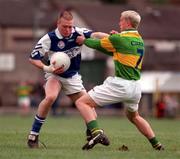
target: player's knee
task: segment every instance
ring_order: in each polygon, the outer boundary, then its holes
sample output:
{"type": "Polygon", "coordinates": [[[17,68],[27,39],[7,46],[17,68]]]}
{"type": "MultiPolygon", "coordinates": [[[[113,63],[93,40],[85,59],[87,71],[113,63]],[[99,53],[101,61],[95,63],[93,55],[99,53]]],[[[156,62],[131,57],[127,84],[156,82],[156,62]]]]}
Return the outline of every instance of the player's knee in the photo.
{"type": "Polygon", "coordinates": [[[128,120],[133,123],[133,118],[132,117],[127,115],[128,120]]]}
{"type": "Polygon", "coordinates": [[[139,119],[138,120],[138,116],[133,117],[131,118],[131,122],[135,124],[137,123],[139,119]]]}
{"type": "Polygon", "coordinates": [[[45,99],[49,104],[53,104],[56,99],[57,96],[53,95],[49,95],[45,97],[45,99]]]}
{"type": "Polygon", "coordinates": [[[82,103],[81,99],[77,99],[75,102],[76,107],[79,108],[81,107],[82,103]]]}
{"type": "Polygon", "coordinates": [[[127,112],[126,115],[130,122],[134,123],[135,124],[139,119],[138,120],[139,116],[138,113],[127,112]]]}

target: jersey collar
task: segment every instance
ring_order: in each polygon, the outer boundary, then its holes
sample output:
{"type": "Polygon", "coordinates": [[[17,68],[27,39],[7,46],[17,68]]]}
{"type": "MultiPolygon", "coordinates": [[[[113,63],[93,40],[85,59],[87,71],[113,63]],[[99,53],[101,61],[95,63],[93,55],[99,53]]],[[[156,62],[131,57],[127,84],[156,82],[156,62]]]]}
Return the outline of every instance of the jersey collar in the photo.
{"type": "Polygon", "coordinates": [[[130,33],[128,32],[133,33],[138,33],[138,31],[134,29],[128,29],[126,30],[125,30],[121,32],[122,34],[125,33],[130,33]]]}
{"type": "MultiPolygon", "coordinates": [[[[57,27],[55,30],[55,32],[56,36],[60,39],[63,39],[64,38],[60,33],[57,27]]],[[[71,35],[68,37],[67,38],[67,39],[71,38],[74,32],[75,32],[75,28],[73,27],[71,35]]]]}

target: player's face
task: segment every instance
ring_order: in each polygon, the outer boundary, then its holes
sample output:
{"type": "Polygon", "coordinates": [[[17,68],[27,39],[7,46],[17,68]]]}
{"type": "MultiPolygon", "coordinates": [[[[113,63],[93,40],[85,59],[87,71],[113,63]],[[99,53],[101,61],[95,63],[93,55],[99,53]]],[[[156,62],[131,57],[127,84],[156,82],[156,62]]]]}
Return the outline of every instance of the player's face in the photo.
{"type": "Polygon", "coordinates": [[[123,31],[129,28],[129,20],[128,20],[121,16],[120,19],[119,23],[120,31],[123,31]]]}
{"type": "Polygon", "coordinates": [[[62,36],[67,37],[71,35],[73,26],[73,20],[67,20],[63,18],[60,18],[57,23],[57,26],[59,31],[62,36]]]}
{"type": "Polygon", "coordinates": [[[120,31],[123,31],[125,27],[126,20],[125,22],[125,20],[121,15],[119,23],[120,31]]]}

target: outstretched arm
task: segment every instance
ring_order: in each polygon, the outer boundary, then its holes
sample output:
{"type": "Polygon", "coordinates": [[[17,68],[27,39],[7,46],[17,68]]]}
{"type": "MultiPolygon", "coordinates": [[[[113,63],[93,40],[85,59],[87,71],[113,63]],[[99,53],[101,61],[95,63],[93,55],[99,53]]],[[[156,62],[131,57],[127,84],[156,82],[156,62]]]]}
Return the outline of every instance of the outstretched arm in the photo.
{"type": "Polygon", "coordinates": [[[89,39],[85,39],[84,44],[89,47],[97,50],[102,52],[102,53],[106,54],[110,56],[113,56],[113,53],[108,51],[104,48],[101,46],[101,40],[99,39],[87,38],[89,39]]]}
{"type": "Polygon", "coordinates": [[[91,38],[100,39],[105,38],[103,37],[108,37],[109,35],[109,34],[101,32],[94,32],[91,34],[91,38]]]}
{"type": "Polygon", "coordinates": [[[102,39],[87,38],[87,39],[83,36],[78,36],[76,40],[77,43],[81,45],[84,44],[89,47],[100,51],[108,55],[113,56],[113,53],[108,51],[101,46],[101,41],[102,39]]]}

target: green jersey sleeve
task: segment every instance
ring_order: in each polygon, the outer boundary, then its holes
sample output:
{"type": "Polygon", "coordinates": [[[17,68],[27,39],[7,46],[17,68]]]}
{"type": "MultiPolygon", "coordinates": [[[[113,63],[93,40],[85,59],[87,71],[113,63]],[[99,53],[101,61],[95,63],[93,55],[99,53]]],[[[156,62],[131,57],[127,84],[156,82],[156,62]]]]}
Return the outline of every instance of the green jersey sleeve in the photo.
{"type": "Polygon", "coordinates": [[[97,50],[107,55],[112,56],[113,56],[113,53],[109,51],[108,51],[104,48],[103,48],[101,44],[101,40],[92,38],[89,38],[85,40],[84,44],[89,47],[97,50]]]}

